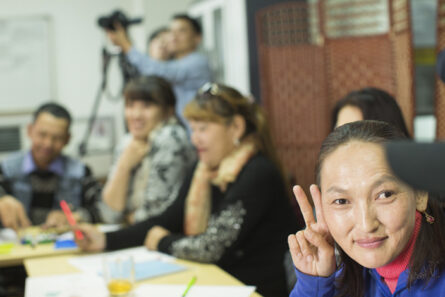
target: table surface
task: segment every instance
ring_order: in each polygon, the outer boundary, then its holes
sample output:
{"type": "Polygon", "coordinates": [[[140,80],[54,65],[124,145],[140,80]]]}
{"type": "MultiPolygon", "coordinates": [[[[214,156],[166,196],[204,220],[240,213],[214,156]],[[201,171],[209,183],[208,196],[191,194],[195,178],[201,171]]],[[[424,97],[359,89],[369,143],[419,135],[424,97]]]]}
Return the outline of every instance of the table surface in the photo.
{"type": "Polygon", "coordinates": [[[72,255],[81,252],[77,249],[54,249],[54,243],[49,243],[45,244],[39,244],[34,247],[27,245],[15,244],[10,253],[0,254],[0,267],[15,266],[22,265],[24,260],[26,259],[42,257],[56,255],[70,254],[72,255]]]}
{"type": "MultiPolygon", "coordinates": [[[[206,264],[200,263],[177,259],[176,263],[189,267],[188,269],[183,271],[138,282],[138,284],[187,284],[192,277],[195,276],[197,277],[196,285],[244,285],[241,282],[217,266],[212,264],[206,264]]],[[[79,270],[69,264],[68,260],[74,256],[78,256],[77,251],[74,251],[73,254],[68,254],[49,257],[29,258],[24,260],[24,265],[27,272],[28,276],[47,276],[80,272],[79,270]]],[[[255,292],[250,297],[260,297],[262,296],[255,292]]]]}

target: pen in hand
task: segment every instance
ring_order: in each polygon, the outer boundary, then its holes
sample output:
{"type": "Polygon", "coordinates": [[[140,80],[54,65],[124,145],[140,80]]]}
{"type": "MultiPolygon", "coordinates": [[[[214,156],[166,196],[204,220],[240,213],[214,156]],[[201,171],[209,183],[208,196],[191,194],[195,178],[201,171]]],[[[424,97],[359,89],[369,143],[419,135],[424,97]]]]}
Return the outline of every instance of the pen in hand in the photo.
{"type": "Polygon", "coordinates": [[[192,286],[196,281],[197,277],[195,276],[194,275],[188,284],[186,288],[181,297],[185,297],[192,286]]]}
{"type": "MultiPolygon", "coordinates": [[[[62,209],[66,216],[68,223],[73,227],[77,226],[76,225],[76,222],[74,218],[68,205],[65,200],[61,200],[60,203],[60,205],[62,209]]],[[[74,233],[77,239],[81,240],[85,238],[84,237],[80,230],[75,230],[74,233]]]]}

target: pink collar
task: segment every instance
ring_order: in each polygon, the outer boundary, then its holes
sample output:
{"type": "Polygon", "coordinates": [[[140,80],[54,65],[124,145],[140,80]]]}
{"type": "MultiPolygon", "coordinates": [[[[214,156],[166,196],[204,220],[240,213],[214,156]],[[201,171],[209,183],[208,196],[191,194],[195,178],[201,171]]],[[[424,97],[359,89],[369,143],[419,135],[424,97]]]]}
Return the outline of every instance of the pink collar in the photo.
{"type": "Polygon", "coordinates": [[[413,252],[414,247],[421,225],[422,216],[420,212],[416,211],[415,224],[414,230],[412,235],[403,252],[394,260],[390,263],[384,266],[380,267],[376,269],[380,276],[382,277],[392,293],[395,291],[397,284],[398,279],[400,274],[407,268],[413,252]]]}

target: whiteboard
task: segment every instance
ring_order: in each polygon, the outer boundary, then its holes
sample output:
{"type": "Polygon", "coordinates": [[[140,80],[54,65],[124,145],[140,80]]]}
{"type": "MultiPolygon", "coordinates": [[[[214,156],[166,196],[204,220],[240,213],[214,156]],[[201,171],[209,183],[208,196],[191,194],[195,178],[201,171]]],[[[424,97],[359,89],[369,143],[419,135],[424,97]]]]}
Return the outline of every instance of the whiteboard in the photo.
{"type": "Polygon", "coordinates": [[[35,16],[31,17],[0,18],[0,113],[15,111],[26,111],[33,110],[42,103],[48,101],[53,98],[51,78],[50,18],[45,16],[35,16]]]}

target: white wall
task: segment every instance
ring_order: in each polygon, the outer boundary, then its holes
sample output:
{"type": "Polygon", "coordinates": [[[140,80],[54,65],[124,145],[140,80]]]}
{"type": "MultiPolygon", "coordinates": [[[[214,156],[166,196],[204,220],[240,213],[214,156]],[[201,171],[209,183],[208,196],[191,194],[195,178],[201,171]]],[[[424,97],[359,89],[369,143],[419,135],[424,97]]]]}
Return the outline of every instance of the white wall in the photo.
{"type": "MultiPolygon", "coordinates": [[[[70,154],[77,154],[77,146],[83,135],[84,130],[76,127],[76,119],[84,119],[89,116],[101,79],[101,49],[105,39],[102,31],[97,25],[97,17],[108,14],[119,8],[126,12],[128,16],[134,17],[139,16],[144,17],[144,24],[130,27],[130,33],[137,48],[144,50],[147,33],[161,25],[167,24],[172,13],[186,10],[188,1],[180,0],[159,1],[149,0],[34,0],[1,0],[0,5],[0,18],[35,16],[49,16],[51,20],[52,38],[51,45],[53,50],[52,65],[53,99],[67,107],[75,119],[73,130],[76,131],[69,146],[64,150],[70,154]]],[[[112,116],[115,120],[115,135],[117,139],[123,134],[122,101],[113,102],[104,97],[99,108],[99,116],[112,116]]],[[[95,155],[85,157],[85,161],[91,165],[96,175],[103,176],[107,173],[111,160],[111,154],[95,155]]],[[[111,63],[109,73],[110,90],[114,93],[119,92],[121,85],[120,73],[116,62],[111,63]]],[[[29,106],[28,113],[36,107],[33,98],[29,98],[29,106]]]]}
{"type": "MultiPolygon", "coordinates": [[[[52,35],[52,72],[53,92],[52,99],[66,106],[70,111],[75,119],[73,129],[74,133],[71,143],[65,151],[76,156],[78,144],[82,138],[85,124],[80,125],[78,119],[85,119],[89,117],[98,88],[101,81],[101,49],[106,39],[102,31],[97,25],[97,17],[107,15],[117,8],[124,10],[128,16],[145,18],[143,24],[130,27],[130,34],[136,48],[145,50],[145,42],[148,34],[159,27],[168,24],[173,14],[188,12],[189,8],[200,2],[210,2],[214,0],[197,1],[189,0],[62,0],[0,0],[0,18],[35,16],[47,16],[51,19],[52,35]]],[[[245,93],[249,92],[247,48],[247,38],[245,20],[245,0],[224,0],[225,13],[224,28],[224,37],[226,64],[226,83],[233,85],[245,93]]],[[[104,97],[99,108],[99,116],[105,116],[114,118],[116,130],[114,135],[118,140],[123,133],[122,100],[112,101],[104,97]]],[[[91,165],[96,175],[104,176],[108,171],[111,160],[111,154],[94,154],[83,159],[91,165]]],[[[120,90],[121,82],[120,73],[116,62],[112,62],[109,72],[109,83],[112,93],[116,93],[120,90]]],[[[19,119],[29,118],[29,112],[37,107],[34,99],[29,97],[29,105],[28,114],[20,115],[19,119]]],[[[7,117],[3,117],[2,122],[7,121],[7,117]]]]}
{"type": "Polygon", "coordinates": [[[188,8],[192,2],[192,0],[145,0],[144,3],[145,14],[144,25],[147,33],[149,34],[160,27],[164,26],[168,26],[171,18],[174,14],[183,13],[187,13],[188,8]]]}
{"type": "Polygon", "coordinates": [[[215,51],[214,34],[213,14],[216,9],[220,8],[222,11],[222,37],[224,64],[224,83],[233,87],[245,94],[250,94],[249,63],[248,52],[247,21],[246,4],[244,0],[207,0],[203,1],[197,1],[190,6],[189,11],[190,15],[197,17],[201,16],[203,20],[203,31],[204,35],[203,46],[207,52],[215,51]]]}

